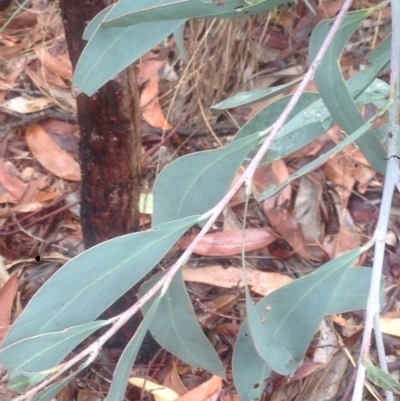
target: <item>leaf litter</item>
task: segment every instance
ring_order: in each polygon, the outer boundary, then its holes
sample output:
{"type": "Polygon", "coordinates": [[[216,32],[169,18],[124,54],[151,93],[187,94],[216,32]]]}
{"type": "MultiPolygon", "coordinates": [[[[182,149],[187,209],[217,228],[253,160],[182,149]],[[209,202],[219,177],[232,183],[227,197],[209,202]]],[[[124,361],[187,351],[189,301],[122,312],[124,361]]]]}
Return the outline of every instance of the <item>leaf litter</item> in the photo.
{"type": "MultiPolygon", "coordinates": [[[[47,270],[51,275],[65,261],[83,250],[79,218],[71,211],[74,204],[66,199],[79,199],[78,128],[76,124],[76,105],[70,89],[72,72],[56,2],[33,0],[28,8],[9,19],[16,6],[12,5],[0,15],[0,25],[9,23],[0,34],[0,117],[2,126],[0,130],[0,250],[9,279],[0,288],[1,323],[0,342],[10,324],[49,275],[37,274],[47,270]],[[21,300],[15,295],[18,282],[23,295],[21,300]]],[[[310,29],[321,20],[335,14],[343,1],[339,0],[317,5],[317,17],[312,17],[303,2],[249,19],[220,21],[206,20],[188,22],[185,44],[189,55],[187,64],[180,59],[173,39],[169,39],[145,56],[137,66],[143,116],[144,156],[143,193],[151,191],[162,153],[169,153],[169,160],[192,152],[211,149],[231,140],[237,131],[261,106],[257,105],[233,109],[225,116],[211,114],[209,107],[239,92],[285,83],[303,74],[310,29]],[[169,139],[162,139],[165,131],[169,139]]],[[[313,159],[340,140],[340,131],[335,128],[316,141],[282,160],[260,168],[255,177],[254,190],[246,220],[246,258],[249,265],[247,280],[254,295],[264,295],[310,272],[325,261],[359,246],[371,232],[382,186],[380,178],[355,147],[349,147],[332,158],[319,171],[289,185],[282,193],[259,204],[254,200],[268,185],[280,183],[307,160],[313,159]]],[[[139,376],[160,383],[171,377],[165,385],[185,399],[195,400],[218,399],[239,401],[232,384],[230,360],[233,344],[244,316],[243,277],[239,258],[242,240],[240,229],[244,215],[244,193],[237,195],[224,216],[200,246],[183,272],[199,318],[204,317],[204,329],[208,331],[228,371],[228,382],[194,370],[164,353],[156,364],[148,366],[139,376]]],[[[266,388],[265,394],[279,400],[285,392],[299,399],[307,393],[316,400],[320,400],[329,383],[320,381],[319,388],[311,384],[323,367],[312,358],[316,351],[312,344],[298,375],[285,384],[279,376],[271,378],[272,392],[266,388]],[[299,380],[310,390],[300,390],[299,380]]],[[[346,345],[345,327],[358,328],[349,334],[357,337],[361,320],[358,314],[349,313],[335,317],[334,335],[346,345]]],[[[376,37],[383,38],[389,16],[385,13],[378,26],[364,27],[363,45],[368,51],[376,45],[376,37]]],[[[397,285],[400,273],[398,260],[393,258],[386,268],[386,284],[397,285]]],[[[382,317],[383,331],[398,337],[398,318],[396,314],[382,317]]],[[[324,369],[322,374],[338,383],[344,383],[334,391],[339,392],[348,384],[345,367],[334,376],[324,369]]],[[[186,246],[194,234],[194,229],[165,260],[166,268],[186,246]]],[[[353,66],[360,63],[360,56],[347,52],[343,68],[351,75],[353,66]]],[[[61,399],[71,399],[73,390],[67,387],[60,395],[61,399]]],[[[336,353],[323,369],[338,365],[336,353]]],[[[398,216],[395,205],[392,231],[396,233],[398,216]]],[[[394,314],[400,310],[399,300],[392,301],[394,314]]],[[[390,248],[397,256],[399,244],[397,240],[390,248]]],[[[93,394],[102,394],[101,385],[95,384],[93,394]]],[[[143,230],[149,226],[149,218],[143,218],[143,230]]],[[[100,372],[110,375],[105,363],[100,372]]],[[[370,265],[370,253],[362,263],[370,265]]],[[[126,396],[135,394],[131,388],[126,396]]],[[[82,396],[89,389],[81,389],[82,396]]]]}

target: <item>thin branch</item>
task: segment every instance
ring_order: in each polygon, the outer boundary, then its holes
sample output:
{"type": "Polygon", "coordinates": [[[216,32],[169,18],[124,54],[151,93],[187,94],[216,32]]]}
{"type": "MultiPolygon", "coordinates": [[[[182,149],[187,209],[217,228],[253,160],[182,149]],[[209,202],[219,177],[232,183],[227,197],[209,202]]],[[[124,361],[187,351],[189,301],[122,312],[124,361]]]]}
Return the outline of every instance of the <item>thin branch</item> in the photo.
{"type": "MultiPolygon", "coordinates": [[[[400,68],[400,2],[396,0],[391,2],[392,22],[391,72],[390,83],[390,95],[391,107],[389,111],[388,150],[388,160],[379,218],[374,236],[375,242],[374,261],[366,313],[364,332],[352,401],[361,401],[363,398],[363,390],[365,375],[365,368],[363,364],[363,360],[367,359],[369,355],[373,324],[374,319],[378,319],[380,310],[380,287],[387,229],[390,215],[391,204],[395,186],[399,184],[399,160],[391,155],[397,155],[399,151],[399,118],[400,94],[399,90],[400,68]]],[[[387,368],[384,355],[380,355],[380,365],[383,370],[387,372],[387,368]]],[[[381,334],[378,328],[376,332],[378,346],[382,341],[381,334]]]]}
{"type": "Polygon", "coordinates": [[[57,375],[50,377],[23,395],[14,399],[14,401],[23,401],[32,397],[62,374],[88,355],[97,353],[107,340],[111,338],[133,315],[161,289],[162,293],[165,293],[173,278],[179,269],[186,264],[194,250],[201,240],[210,229],[220,214],[241,186],[247,182],[251,182],[253,176],[258,166],[291,113],[311,80],[320,64],[323,57],[332,41],[352,3],[353,0],[345,0],[343,5],[320,49],[316,57],[290,101],[278,119],[272,126],[272,127],[260,132],[260,136],[269,135],[243,174],[219,203],[211,210],[202,217],[208,217],[207,222],[199,233],[178,260],[162,278],[135,304],[126,311],[119,315],[109,320],[109,322],[114,322],[111,328],[86,349],[65,363],[61,365],[57,375]]]}

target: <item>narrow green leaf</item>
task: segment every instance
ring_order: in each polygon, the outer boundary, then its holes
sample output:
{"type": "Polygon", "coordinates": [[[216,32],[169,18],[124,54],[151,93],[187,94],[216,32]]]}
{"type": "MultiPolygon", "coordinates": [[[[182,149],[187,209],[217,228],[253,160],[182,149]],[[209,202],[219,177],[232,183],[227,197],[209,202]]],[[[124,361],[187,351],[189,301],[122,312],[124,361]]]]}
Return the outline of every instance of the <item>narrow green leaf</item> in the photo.
{"type": "MultiPolygon", "coordinates": [[[[348,269],[350,265],[365,249],[359,248],[325,264],[315,272],[281,288],[264,298],[256,305],[256,309],[264,324],[271,332],[277,341],[294,355],[296,361],[301,360],[324,315],[334,313],[340,313],[365,306],[368,294],[371,269],[364,269],[360,268],[348,269]],[[357,288],[349,286],[349,281],[358,283],[357,288]]],[[[233,359],[233,371],[236,388],[243,401],[250,401],[262,396],[264,386],[264,380],[270,376],[271,370],[258,354],[253,343],[248,319],[246,319],[241,327],[234,350],[233,359]],[[246,363],[241,362],[246,354],[246,363]]]]}
{"type": "Polygon", "coordinates": [[[39,335],[63,330],[73,326],[87,323],[95,319],[116,300],[133,286],[153,268],[185,232],[200,219],[194,215],[185,219],[174,221],[148,231],[122,236],[103,243],[94,247],[79,255],[66,264],[47,281],[35,295],[15,322],[5,340],[4,347],[21,340],[39,335]]]}
{"type": "Polygon", "coordinates": [[[232,97],[219,103],[210,107],[211,112],[218,112],[226,110],[232,108],[236,107],[247,106],[261,102],[272,98],[292,88],[300,82],[301,82],[301,78],[292,82],[282,85],[274,87],[263,89],[258,89],[248,92],[242,92],[238,93],[232,97]]]}
{"type": "Polygon", "coordinates": [[[253,135],[228,144],[221,149],[201,152],[182,157],[168,165],[157,178],[154,187],[153,220],[153,225],[157,225],[180,218],[196,214],[201,215],[215,206],[225,195],[245,157],[249,152],[261,139],[259,135],[253,131],[253,135]]]}
{"type": "Polygon", "coordinates": [[[114,372],[111,386],[105,401],[118,401],[123,400],[131,371],[142,343],[156,312],[161,298],[158,296],[153,303],[147,313],[136,332],[126,347],[120,359],[114,372]]]}
{"type": "Polygon", "coordinates": [[[107,16],[103,24],[117,27],[121,27],[150,22],[181,19],[208,17],[217,18],[239,18],[257,14],[276,7],[287,2],[286,0],[270,0],[258,2],[253,4],[240,0],[224,0],[216,2],[212,1],[188,0],[148,0],[144,6],[142,2],[133,2],[130,0],[120,0],[107,16]]]}
{"type": "Polygon", "coordinates": [[[9,380],[7,384],[7,390],[15,392],[21,394],[26,393],[28,389],[39,383],[49,376],[50,372],[49,371],[37,372],[28,372],[16,370],[11,372],[9,380]]]}
{"type": "Polygon", "coordinates": [[[97,321],[68,328],[58,332],[44,334],[28,338],[14,343],[0,351],[0,362],[2,366],[8,369],[12,369],[28,371],[41,371],[52,368],[62,361],[63,358],[75,348],[76,344],[81,342],[98,329],[108,324],[106,321],[97,321]]]}
{"type": "MultiPolygon", "coordinates": [[[[348,13],[323,59],[315,75],[315,80],[322,98],[326,106],[334,119],[346,132],[350,133],[355,131],[365,123],[364,119],[350,94],[342,75],[339,64],[339,60],[342,54],[344,47],[351,35],[362,21],[374,11],[374,8],[348,13]]],[[[357,145],[374,168],[383,174],[385,173],[386,165],[384,160],[386,153],[374,135],[373,131],[369,131],[361,138],[356,141],[357,145]]],[[[324,20],[314,29],[310,43],[310,59],[314,59],[322,43],[330,29],[332,20],[324,20]]]]}
{"type": "Polygon", "coordinates": [[[115,5],[115,4],[112,5],[104,9],[94,17],[86,27],[83,35],[83,39],[87,41],[90,40],[96,31],[100,26],[102,21],[104,20],[107,15],[115,5]]]}
{"type": "MultiPolygon", "coordinates": [[[[384,39],[368,56],[367,58],[370,63],[373,63],[382,57],[386,57],[390,60],[391,42],[392,36],[390,35],[384,39]]],[[[387,68],[390,69],[390,63],[387,68]]]]}
{"type": "MultiPolygon", "coordinates": [[[[252,401],[261,398],[264,391],[264,381],[270,377],[271,371],[270,367],[261,359],[254,347],[247,319],[243,324],[238,334],[234,350],[232,365],[233,369],[235,386],[240,396],[243,401],[252,401]],[[246,363],[242,363],[245,359],[246,363]]],[[[371,277],[371,268],[362,268],[356,267],[348,270],[339,284],[330,302],[325,315],[338,314],[356,310],[365,309],[367,302],[371,277]],[[353,286],[356,281],[357,286],[353,286]]],[[[260,311],[268,305],[268,297],[264,297],[256,306],[256,309],[260,311]]]]}
{"type": "Polygon", "coordinates": [[[101,25],[96,28],[96,24],[101,23],[101,16],[96,18],[90,29],[88,29],[85,36],[90,38],[77,64],[73,80],[73,86],[76,94],[82,92],[90,96],[107,82],[163,40],[185,22],[185,20],[163,21],[152,23],[144,23],[137,26],[132,26],[124,28],[118,28],[105,26],[101,25]]]}
{"type": "MultiPolygon", "coordinates": [[[[237,337],[234,349],[232,361],[232,369],[234,377],[234,383],[237,391],[242,401],[248,401],[261,400],[264,393],[265,385],[265,380],[269,378],[272,371],[271,369],[258,354],[254,346],[247,319],[242,325],[237,337]]],[[[258,310],[258,305],[256,307],[258,310]]]]}
{"type": "MultiPolygon", "coordinates": [[[[150,331],[157,342],[164,348],[190,366],[199,367],[221,377],[225,377],[225,370],[216,352],[203,332],[196,318],[194,310],[183,281],[181,269],[172,281],[156,312],[153,320],[150,326],[150,331]]],[[[141,297],[163,276],[159,274],[143,285],[139,292],[141,297]]],[[[143,307],[143,311],[147,317],[149,307],[149,302],[143,307]]]]}
{"type": "Polygon", "coordinates": [[[32,401],[53,401],[55,396],[70,382],[84,369],[88,366],[94,361],[89,357],[86,361],[79,366],[74,372],[65,377],[61,380],[48,386],[46,389],[40,392],[32,398],[32,401]]]}
{"type": "Polygon", "coordinates": [[[282,375],[287,375],[292,373],[293,369],[292,365],[296,362],[290,351],[280,344],[278,340],[274,338],[271,332],[264,323],[263,318],[260,316],[252,302],[250,293],[246,285],[246,306],[247,318],[250,331],[254,346],[257,350],[257,354],[263,359],[272,370],[282,375]]]}
{"type": "Polygon", "coordinates": [[[371,119],[349,136],[337,145],[324,154],[318,157],[318,158],[299,169],[281,184],[268,187],[259,197],[258,200],[260,202],[275,195],[296,179],[305,175],[309,173],[322,165],[334,154],[340,151],[352,143],[370,129],[376,117],[371,119]]]}
{"type": "MultiPolygon", "coordinates": [[[[330,301],[326,311],[325,316],[359,310],[366,309],[370,286],[372,269],[369,267],[355,267],[348,270],[339,284],[335,292],[330,301]],[[355,287],[354,283],[358,283],[355,287]]],[[[384,297],[383,290],[383,282],[382,280],[381,297],[384,297]]]]}
{"type": "Polygon", "coordinates": [[[400,394],[400,383],[387,373],[378,367],[376,367],[371,363],[366,365],[366,375],[367,379],[377,386],[384,390],[389,391],[396,394],[400,394]]]}
{"type": "MultiPolygon", "coordinates": [[[[318,101],[319,95],[315,93],[304,93],[289,117],[288,121],[281,130],[264,158],[263,163],[271,163],[287,155],[309,143],[327,131],[331,126],[333,121],[321,100],[318,101]]],[[[288,95],[276,101],[265,108],[257,114],[241,128],[235,138],[235,141],[254,133],[265,129],[272,125],[278,118],[290,100],[293,95],[288,95]]],[[[258,148],[255,148],[250,154],[249,158],[256,152],[258,148]]]]}
{"type": "Polygon", "coordinates": [[[176,44],[178,48],[179,54],[181,59],[186,62],[187,61],[187,57],[186,52],[184,45],[184,30],[185,24],[181,24],[177,29],[175,29],[174,33],[173,33],[176,44]]]}

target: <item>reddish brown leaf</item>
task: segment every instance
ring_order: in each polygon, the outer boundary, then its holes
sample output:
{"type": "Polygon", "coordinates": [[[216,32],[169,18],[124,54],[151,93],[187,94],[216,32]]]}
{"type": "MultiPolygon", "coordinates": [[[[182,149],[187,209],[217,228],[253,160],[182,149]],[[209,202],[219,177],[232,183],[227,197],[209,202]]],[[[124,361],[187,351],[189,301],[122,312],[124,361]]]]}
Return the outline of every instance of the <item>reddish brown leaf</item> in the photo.
{"type": "Polygon", "coordinates": [[[64,57],[60,60],[52,56],[44,46],[35,45],[34,48],[36,55],[45,67],[49,69],[54,73],[64,79],[72,80],[72,66],[70,61],[68,57],[64,57]]]}
{"type": "Polygon", "coordinates": [[[159,81],[158,77],[154,77],[156,78],[151,79],[142,93],[140,100],[140,104],[142,108],[142,116],[145,121],[150,125],[154,127],[163,129],[167,130],[173,128],[167,121],[160,106],[158,98],[159,85],[159,81]]]}
{"type": "Polygon", "coordinates": [[[9,173],[7,168],[4,162],[0,158],[0,183],[13,195],[17,198],[20,199],[24,193],[27,187],[27,185],[17,178],[9,173]]]}
{"type": "Polygon", "coordinates": [[[217,376],[213,376],[213,377],[204,383],[190,391],[183,396],[176,401],[206,401],[210,397],[220,393],[222,386],[222,378],[217,376]]]}
{"type": "Polygon", "coordinates": [[[318,362],[304,362],[296,371],[290,381],[292,382],[303,379],[316,371],[326,366],[326,364],[318,362]]]}
{"type": "MultiPolygon", "coordinates": [[[[202,283],[225,288],[244,287],[244,278],[242,269],[234,267],[230,267],[226,268],[221,266],[207,266],[209,267],[195,268],[183,268],[183,276],[185,281],[202,283]]],[[[267,295],[273,291],[293,281],[293,279],[287,276],[278,273],[257,271],[259,270],[246,269],[246,275],[247,281],[252,290],[262,295],[267,295]]]]}
{"type": "Polygon", "coordinates": [[[18,278],[17,274],[13,274],[8,280],[0,291],[0,348],[9,329],[12,309],[15,296],[16,296],[18,288],[18,278]]]}
{"type": "MultiPolygon", "coordinates": [[[[201,255],[210,256],[229,256],[239,254],[242,252],[242,243],[245,242],[245,251],[248,252],[262,248],[267,246],[276,240],[276,237],[263,227],[259,229],[248,229],[244,232],[240,230],[219,232],[205,235],[195,249],[194,252],[201,255]]],[[[195,236],[188,236],[179,241],[177,245],[179,249],[186,249],[189,244],[191,243],[195,236]]]]}
{"type": "Polygon", "coordinates": [[[61,149],[39,125],[35,124],[36,125],[29,126],[26,130],[26,139],[28,146],[32,153],[42,166],[57,176],[64,179],[74,181],[80,181],[80,169],[79,165],[68,153],[61,149]]]}
{"type": "Polygon", "coordinates": [[[169,373],[168,372],[165,378],[164,377],[163,385],[171,389],[180,396],[182,396],[187,393],[187,390],[183,384],[181,380],[177,370],[176,363],[173,363],[173,367],[169,373]]]}
{"type": "Polygon", "coordinates": [[[137,81],[139,86],[143,84],[150,79],[154,77],[163,66],[165,64],[166,60],[159,60],[151,59],[139,64],[137,64],[138,70],[139,68],[139,73],[137,76],[137,81]]]}

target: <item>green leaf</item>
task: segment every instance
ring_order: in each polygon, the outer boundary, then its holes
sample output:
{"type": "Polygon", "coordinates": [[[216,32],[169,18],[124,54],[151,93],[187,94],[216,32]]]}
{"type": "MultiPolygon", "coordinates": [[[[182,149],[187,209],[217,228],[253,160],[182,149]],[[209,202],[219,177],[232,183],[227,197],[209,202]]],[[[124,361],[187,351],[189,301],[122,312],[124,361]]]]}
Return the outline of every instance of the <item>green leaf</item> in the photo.
{"type": "Polygon", "coordinates": [[[182,61],[186,62],[187,61],[187,57],[186,52],[184,45],[184,30],[185,24],[181,24],[177,29],[176,28],[173,34],[177,47],[178,47],[179,55],[182,61]]]}
{"type": "Polygon", "coordinates": [[[88,366],[93,362],[92,358],[88,358],[85,362],[80,365],[74,372],[65,377],[61,380],[57,382],[52,384],[45,389],[37,394],[32,398],[32,401],[53,401],[55,396],[70,382],[84,369],[88,366]]]}
{"type": "Polygon", "coordinates": [[[25,339],[14,343],[0,351],[0,362],[4,368],[30,371],[41,371],[52,368],[62,361],[65,356],[71,352],[76,345],[100,328],[108,324],[106,321],[97,321],[85,324],[68,328],[58,332],[44,334],[25,339]]]}
{"type": "MultiPolygon", "coordinates": [[[[181,269],[176,275],[172,281],[156,312],[150,327],[150,331],[157,342],[164,348],[190,366],[199,367],[221,377],[225,377],[225,373],[224,368],[216,352],[203,332],[196,318],[194,310],[183,281],[181,269]]],[[[163,276],[159,274],[143,285],[139,292],[141,297],[163,276]]],[[[143,307],[143,311],[146,317],[149,309],[149,302],[143,307]]]]}
{"type": "Polygon", "coordinates": [[[166,21],[162,21],[155,23],[144,23],[137,26],[132,26],[124,28],[118,28],[101,25],[96,27],[104,16],[110,10],[106,9],[100,17],[96,17],[94,23],[87,31],[85,36],[90,37],[90,41],[86,46],[77,64],[73,80],[73,86],[76,94],[82,92],[90,96],[107,82],[163,40],[185,22],[185,20],[166,21]]]}
{"type": "MultiPolygon", "coordinates": [[[[311,142],[329,129],[333,122],[322,101],[318,101],[319,95],[315,93],[304,93],[299,101],[290,115],[287,123],[281,130],[269,149],[264,158],[263,163],[271,163],[287,155],[311,142]]],[[[247,136],[255,132],[263,130],[272,125],[278,118],[291,99],[292,95],[288,95],[276,101],[265,108],[257,114],[241,128],[235,138],[235,141],[247,136]]],[[[257,147],[251,154],[256,153],[257,147]]]]}
{"type": "Polygon", "coordinates": [[[111,387],[105,401],[123,401],[131,370],[145,336],[154,317],[158,307],[161,298],[158,296],[153,303],[147,313],[136,332],[126,347],[120,359],[114,372],[111,387]]]}
{"type": "Polygon", "coordinates": [[[193,216],[179,221],[174,221],[148,231],[122,236],[108,241],[89,249],[76,257],[66,264],[47,281],[35,295],[15,322],[5,340],[4,347],[21,340],[39,335],[63,330],[73,326],[88,323],[97,317],[122,295],[132,287],[155,266],[185,232],[190,227],[200,220],[197,216],[193,216]]]}
{"type": "MultiPolygon", "coordinates": [[[[390,62],[391,43],[392,36],[390,35],[384,39],[368,56],[367,58],[370,63],[374,63],[375,62],[382,57],[387,57],[390,62]]],[[[389,63],[386,69],[390,69],[390,63],[389,63]]]]}
{"type": "Polygon", "coordinates": [[[292,82],[282,85],[274,87],[263,89],[258,89],[248,92],[242,92],[238,93],[232,97],[217,104],[213,106],[209,109],[213,112],[218,112],[226,110],[232,108],[236,107],[247,106],[261,102],[272,98],[292,88],[300,82],[301,82],[301,78],[292,82]]]}
{"type": "Polygon", "coordinates": [[[366,370],[366,375],[367,379],[377,386],[387,391],[392,392],[396,394],[400,394],[400,383],[388,374],[378,367],[375,366],[371,363],[365,364],[366,370]]]}
{"type": "Polygon", "coordinates": [[[272,371],[270,368],[260,357],[254,347],[247,319],[242,325],[237,337],[234,349],[232,363],[232,367],[234,378],[234,383],[237,391],[242,401],[248,401],[261,400],[265,388],[264,381],[270,377],[272,371]]]}
{"type": "Polygon", "coordinates": [[[370,129],[376,117],[376,115],[353,133],[337,145],[324,154],[323,154],[313,161],[304,166],[298,170],[287,179],[278,185],[274,185],[269,187],[259,196],[258,201],[260,202],[275,195],[296,179],[305,175],[309,173],[322,165],[334,154],[340,151],[352,143],[370,129]]]}
{"type": "Polygon", "coordinates": [[[196,0],[149,0],[145,3],[142,1],[120,0],[106,17],[103,24],[111,26],[120,27],[150,22],[181,19],[198,18],[202,17],[223,18],[239,18],[257,14],[276,7],[287,2],[286,0],[270,0],[258,2],[253,5],[241,0],[204,1],[196,0]]]}
{"type": "MultiPolygon", "coordinates": [[[[335,292],[330,301],[326,311],[325,312],[325,316],[344,313],[352,311],[366,309],[370,286],[371,278],[372,268],[368,267],[355,267],[348,270],[340,282],[335,292]],[[358,283],[355,287],[354,283],[358,283]]],[[[383,291],[384,283],[382,280],[381,297],[384,296],[383,291]]]]}
{"type": "Polygon", "coordinates": [[[102,21],[104,20],[107,15],[115,5],[114,3],[113,5],[109,6],[104,9],[93,18],[90,22],[85,29],[83,36],[83,39],[87,41],[91,39],[94,34],[100,26],[102,21]]]}
{"type": "Polygon", "coordinates": [[[250,293],[246,284],[246,305],[247,319],[253,343],[258,355],[265,361],[272,370],[282,375],[289,375],[293,370],[294,358],[290,351],[281,344],[280,344],[278,340],[274,338],[270,330],[266,327],[265,323],[258,313],[252,302],[250,293]]]}
{"type": "MultiPolygon", "coordinates": [[[[365,307],[368,295],[371,275],[371,268],[347,268],[358,256],[364,249],[359,248],[336,259],[320,267],[316,272],[287,285],[275,291],[263,299],[256,305],[256,309],[261,319],[266,320],[264,324],[281,344],[292,353],[297,360],[302,358],[324,315],[336,313],[341,313],[365,307]],[[333,294],[329,297],[329,292],[336,285],[333,294]],[[321,304],[324,304],[326,309],[321,313],[321,304]],[[357,281],[357,289],[353,286],[357,281]]],[[[250,401],[262,396],[264,388],[264,381],[271,375],[271,369],[258,354],[253,343],[248,320],[246,318],[239,332],[233,353],[233,370],[235,385],[238,392],[243,401],[250,401]],[[246,364],[242,362],[246,357],[246,364]]]]}
{"type": "Polygon", "coordinates": [[[261,139],[258,133],[252,135],[228,144],[221,149],[201,152],[182,157],[168,165],[157,178],[154,187],[153,220],[153,225],[157,225],[180,218],[196,214],[200,215],[208,211],[216,205],[225,195],[245,157],[249,152],[261,139]]]}
{"type": "MultiPolygon", "coordinates": [[[[335,121],[348,133],[354,132],[365,123],[365,121],[353,99],[345,82],[342,75],[339,64],[339,60],[346,44],[351,35],[362,21],[374,11],[374,8],[348,13],[323,59],[315,75],[315,80],[322,98],[325,104],[335,121]]],[[[383,174],[385,173],[386,165],[384,160],[386,153],[375,136],[372,129],[361,138],[356,141],[356,143],[367,159],[376,170],[383,174]]],[[[324,20],[314,29],[310,43],[310,59],[314,59],[326,36],[330,29],[333,20],[324,20]]]]}
{"type": "Polygon", "coordinates": [[[16,370],[11,372],[8,384],[7,385],[7,390],[15,392],[21,394],[25,393],[28,389],[44,380],[50,373],[49,371],[37,372],[28,372],[16,370]]]}
{"type": "MultiPolygon", "coordinates": [[[[243,401],[251,401],[255,399],[260,398],[264,390],[264,381],[270,377],[271,370],[258,355],[251,340],[247,319],[239,332],[234,349],[233,360],[233,369],[235,384],[238,391],[243,401]],[[243,360],[246,360],[246,364],[243,364],[243,360]]],[[[344,313],[353,310],[365,309],[367,302],[371,276],[371,268],[357,268],[349,269],[339,284],[332,298],[325,315],[344,313]],[[354,286],[354,282],[357,282],[357,287],[354,286]]],[[[268,297],[264,297],[256,306],[257,310],[262,310],[268,303],[268,297]]]]}

